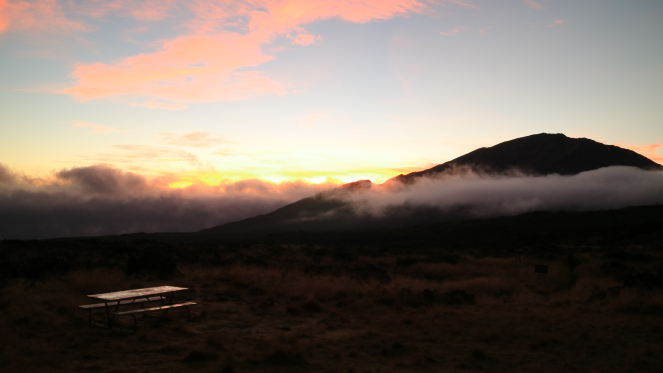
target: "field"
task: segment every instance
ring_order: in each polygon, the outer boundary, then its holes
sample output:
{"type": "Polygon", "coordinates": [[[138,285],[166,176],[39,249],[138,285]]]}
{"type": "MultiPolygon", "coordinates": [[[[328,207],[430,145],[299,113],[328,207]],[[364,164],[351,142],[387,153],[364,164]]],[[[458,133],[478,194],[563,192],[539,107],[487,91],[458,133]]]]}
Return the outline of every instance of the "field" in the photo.
{"type": "MultiPolygon", "coordinates": [[[[0,290],[0,364],[3,372],[425,372],[487,371],[492,372],[659,372],[663,370],[663,295],[660,272],[663,252],[658,244],[629,246],[549,245],[508,250],[439,248],[431,245],[414,248],[332,244],[252,243],[169,244],[146,240],[80,240],[58,241],[1,241],[0,246],[1,279],[0,290]],[[138,316],[138,331],[134,334],[106,330],[87,323],[87,313],[76,307],[89,302],[87,294],[169,284],[191,288],[180,298],[195,301],[191,322],[138,316]],[[548,274],[534,273],[536,264],[548,265],[548,274]]],[[[170,313],[175,318],[185,316],[182,310],[170,313]]]]}

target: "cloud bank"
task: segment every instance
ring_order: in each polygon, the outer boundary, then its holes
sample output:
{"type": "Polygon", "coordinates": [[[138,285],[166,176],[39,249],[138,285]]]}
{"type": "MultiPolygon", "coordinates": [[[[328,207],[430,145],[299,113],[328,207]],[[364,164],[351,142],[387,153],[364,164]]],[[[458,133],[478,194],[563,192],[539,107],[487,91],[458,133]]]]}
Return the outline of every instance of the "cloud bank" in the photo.
{"type": "Polygon", "coordinates": [[[260,180],[225,181],[213,186],[200,183],[183,189],[167,189],[168,180],[149,179],[139,174],[123,171],[104,164],[66,169],[57,172],[47,179],[35,179],[20,175],[0,164],[0,239],[37,239],[58,237],[107,235],[140,232],[163,232],[194,231],[270,212],[287,204],[338,185],[333,182],[314,184],[298,181],[276,183],[260,180]]]}
{"type": "Polygon", "coordinates": [[[342,200],[349,202],[357,214],[380,218],[401,207],[407,207],[409,211],[415,211],[419,208],[436,209],[442,213],[451,212],[462,218],[478,218],[520,214],[535,211],[558,211],[563,210],[578,211],[616,209],[631,206],[659,204],[663,203],[663,172],[655,171],[645,171],[635,167],[615,166],[585,172],[572,176],[551,175],[538,177],[516,175],[493,177],[470,172],[433,178],[421,178],[412,186],[395,185],[374,187],[357,192],[350,192],[335,195],[342,200]]]}
{"type": "MultiPolygon", "coordinates": [[[[371,221],[394,221],[399,225],[425,222],[429,219],[454,219],[483,218],[518,214],[535,211],[579,211],[616,209],[630,206],[663,204],[663,172],[621,166],[604,168],[570,176],[553,175],[534,177],[518,174],[497,177],[469,172],[432,178],[422,178],[411,185],[358,183],[356,188],[340,188],[334,183],[312,184],[301,181],[275,183],[259,180],[226,181],[212,186],[200,183],[178,190],[165,188],[169,180],[148,179],[141,175],[101,164],[93,166],[65,169],[53,174],[50,180],[32,179],[15,173],[0,164],[0,239],[34,239],[58,237],[107,235],[140,232],[173,232],[194,231],[271,212],[287,204],[324,191],[325,198],[345,201],[359,219],[363,217],[371,221]]],[[[307,219],[335,219],[335,211],[327,211],[318,216],[308,216],[307,219]]]]}

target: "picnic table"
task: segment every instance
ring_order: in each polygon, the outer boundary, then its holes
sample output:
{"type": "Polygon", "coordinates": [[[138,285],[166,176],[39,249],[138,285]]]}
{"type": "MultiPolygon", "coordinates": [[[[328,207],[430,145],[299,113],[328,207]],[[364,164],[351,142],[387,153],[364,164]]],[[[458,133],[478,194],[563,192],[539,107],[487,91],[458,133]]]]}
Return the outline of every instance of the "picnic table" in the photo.
{"type": "Polygon", "coordinates": [[[89,311],[89,321],[95,325],[110,329],[115,329],[113,328],[116,318],[124,316],[131,316],[134,320],[134,327],[132,332],[135,332],[137,328],[137,321],[135,315],[140,313],[161,312],[165,316],[170,309],[182,307],[187,310],[187,323],[190,319],[190,312],[188,306],[197,304],[193,302],[173,303],[175,293],[189,289],[185,288],[170,286],[153,287],[90,295],[86,297],[102,301],[103,303],[80,305],[79,308],[89,311]],[[93,321],[92,316],[92,311],[96,309],[105,309],[107,319],[106,323],[101,323],[93,321]],[[145,309],[145,304],[153,306],[145,309]],[[138,304],[142,308],[135,308],[138,304]]]}

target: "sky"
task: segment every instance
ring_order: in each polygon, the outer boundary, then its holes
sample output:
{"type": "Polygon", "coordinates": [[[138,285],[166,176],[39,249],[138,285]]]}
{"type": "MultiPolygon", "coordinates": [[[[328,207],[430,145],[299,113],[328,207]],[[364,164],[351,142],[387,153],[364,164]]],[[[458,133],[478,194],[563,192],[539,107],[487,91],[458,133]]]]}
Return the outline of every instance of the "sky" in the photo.
{"type": "Polygon", "coordinates": [[[379,183],[399,174],[426,169],[477,149],[531,134],[546,132],[586,138],[631,149],[663,164],[663,2],[656,0],[224,0],[212,1],[130,0],[0,0],[0,186],[13,184],[12,191],[84,194],[86,199],[127,194],[127,184],[141,189],[128,194],[146,196],[145,188],[180,197],[242,196],[270,200],[268,208],[250,210],[257,213],[344,182],[366,179],[379,183]]]}

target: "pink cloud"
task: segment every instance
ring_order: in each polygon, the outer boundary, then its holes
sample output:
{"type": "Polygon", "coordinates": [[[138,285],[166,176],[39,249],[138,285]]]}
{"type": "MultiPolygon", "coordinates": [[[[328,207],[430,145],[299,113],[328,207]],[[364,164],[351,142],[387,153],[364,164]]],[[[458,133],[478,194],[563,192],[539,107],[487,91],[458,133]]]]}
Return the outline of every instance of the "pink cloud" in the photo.
{"type": "Polygon", "coordinates": [[[117,95],[139,95],[157,97],[176,102],[184,102],[197,101],[201,102],[220,101],[249,98],[256,93],[284,93],[275,83],[255,72],[236,72],[239,68],[259,65],[270,60],[270,56],[264,54],[253,36],[234,33],[226,33],[215,35],[194,35],[184,36],[165,42],[160,51],[125,58],[113,64],[78,65],[71,76],[78,79],[78,85],[62,90],[61,93],[71,94],[79,100],[84,100],[117,95]]]}
{"type": "Polygon", "coordinates": [[[533,0],[524,0],[525,3],[531,7],[537,9],[542,9],[543,7],[542,5],[533,0]]]}
{"type": "Polygon", "coordinates": [[[294,34],[288,34],[287,37],[292,40],[293,45],[294,44],[306,46],[313,44],[322,39],[322,37],[311,34],[302,29],[303,30],[297,32],[293,35],[294,34]]]}
{"type": "Polygon", "coordinates": [[[317,20],[337,18],[350,22],[365,23],[421,12],[426,6],[417,0],[267,0],[259,2],[239,2],[225,0],[214,3],[196,1],[189,7],[197,17],[185,24],[193,33],[162,42],[157,51],[124,58],[109,64],[78,64],[70,76],[77,80],[76,84],[59,92],[71,95],[79,101],[118,95],[138,95],[159,98],[176,102],[208,102],[246,99],[265,94],[286,94],[284,87],[257,71],[243,71],[248,67],[255,67],[269,61],[272,57],[263,52],[263,46],[271,43],[278,38],[291,36],[294,44],[309,45],[320,39],[304,30],[302,26],[317,20]],[[228,26],[245,30],[241,33],[225,30],[228,26]]]}
{"type": "Polygon", "coordinates": [[[663,163],[663,155],[660,155],[656,149],[663,148],[663,144],[653,144],[641,146],[628,144],[614,144],[617,146],[631,150],[644,156],[658,163],[663,163]]]}
{"type": "Polygon", "coordinates": [[[5,13],[5,9],[7,5],[7,0],[0,0],[0,33],[4,31],[6,29],[8,25],[8,21],[6,18],[5,13]]]}
{"type": "Polygon", "coordinates": [[[4,30],[25,31],[39,30],[53,32],[68,33],[78,31],[87,31],[87,27],[81,23],[70,20],[66,17],[62,8],[56,0],[39,0],[31,2],[23,1],[18,1],[10,2],[7,0],[0,0],[0,31],[4,30]]]}

